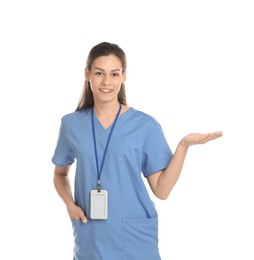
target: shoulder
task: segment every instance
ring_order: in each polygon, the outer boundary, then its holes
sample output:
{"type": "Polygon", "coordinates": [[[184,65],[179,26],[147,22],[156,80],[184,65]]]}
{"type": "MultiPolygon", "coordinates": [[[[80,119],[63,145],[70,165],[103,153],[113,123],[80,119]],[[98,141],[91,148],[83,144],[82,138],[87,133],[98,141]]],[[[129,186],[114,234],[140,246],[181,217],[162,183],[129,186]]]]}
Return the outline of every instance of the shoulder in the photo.
{"type": "Polygon", "coordinates": [[[133,117],[137,119],[141,125],[142,123],[143,125],[153,127],[159,125],[159,122],[152,116],[151,115],[139,110],[137,110],[133,108],[131,108],[131,109],[133,113],[133,117]]]}
{"type": "Polygon", "coordinates": [[[161,133],[162,131],[161,125],[159,123],[153,116],[142,111],[132,108],[131,111],[131,118],[130,122],[132,122],[132,127],[135,127],[138,132],[141,132],[145,139],[149,136],[154,133],[161,133]]]}
{"type": "Polygon", "coordinates": [[[82,120],[88,116],[89,112],[92,109],[86,109],[82,110],[76,111],[69,113],[68,113],[62,116],[61,120],[62,122],[62,124],[67,125],[71,125],[82,120]]]}
{"type": "Polygon", "coordinates": [[[134,109],[132,113],[133,113],[133,118],[134,116],[137,120],[137,121],[135,125],[138,132],[142,134],[142,136],[140,139],[144,141],[144,143],[148,144],[149,145],[153,145],[155,141],[159,143],[161,139],[162,144],[166,140],[161,126],[160,124],[155,117],[142,111],[136,110],[134,109]]]}

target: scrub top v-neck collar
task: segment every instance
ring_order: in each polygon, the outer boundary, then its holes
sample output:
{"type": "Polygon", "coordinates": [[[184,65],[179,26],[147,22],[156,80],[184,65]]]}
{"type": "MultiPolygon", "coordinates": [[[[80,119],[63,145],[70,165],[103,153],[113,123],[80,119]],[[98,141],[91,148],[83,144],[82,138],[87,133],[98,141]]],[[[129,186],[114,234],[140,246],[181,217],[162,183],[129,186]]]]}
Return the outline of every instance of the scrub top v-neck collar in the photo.
{"type": "MultiPolygon", "coordinates": [[[[96,125],[96,131],[99,133],[105,133],[109,131],[112,127],[113,123],[111,124],[106,128],[102,125],[95,112],[94,114],[94,121],[96,125]]],[[[124,118],[125,118],[127,114],[128,115],[131,110],[132,110],[134,109],[130,107],[130,108],[121,114],[119,116],[117,125],[119,125],[124,118]]]]}

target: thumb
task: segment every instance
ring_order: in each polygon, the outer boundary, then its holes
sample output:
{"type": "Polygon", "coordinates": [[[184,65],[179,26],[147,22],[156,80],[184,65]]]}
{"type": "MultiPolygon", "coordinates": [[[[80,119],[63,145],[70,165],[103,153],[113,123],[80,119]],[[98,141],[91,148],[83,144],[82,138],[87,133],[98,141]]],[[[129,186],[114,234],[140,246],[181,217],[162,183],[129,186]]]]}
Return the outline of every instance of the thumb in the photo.
{"type": "Polygon", "coordinates": [[[87,219],[85,215],[83,213],[81,217],[80,216],[81,221],[85,224],[87,223],[87,219]]]}

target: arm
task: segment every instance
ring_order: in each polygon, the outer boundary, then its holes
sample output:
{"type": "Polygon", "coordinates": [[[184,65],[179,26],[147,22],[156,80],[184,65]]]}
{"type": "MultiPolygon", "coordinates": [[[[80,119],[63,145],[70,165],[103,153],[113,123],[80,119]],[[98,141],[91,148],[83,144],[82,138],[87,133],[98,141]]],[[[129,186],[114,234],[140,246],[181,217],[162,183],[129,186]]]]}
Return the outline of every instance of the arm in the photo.
{"type": "Polygon", "coordinates": [[[174,154],[169,164],[165,170],[156,172],[148,177],[148,181],[151,188],[156,197],[163,199],[167,199],[170,193],[177,181],[180,175],[189,147],[193,145],[199,144],[203,144],[210,141],[222,136],[222,132],[213,132],[215,133],[203,134],[194,133],[186,136],[180,141],[174,154]]]}
{"type": "Polygon", "coordinates": [[[67,208],[68,213],[71,219],[82,220],[83,223],[87,223],[87,219],[82,209],[76,205],[75,205],[73,197],[70,183],[68,175],[70,168],[70,166],[63,166],[65,167],[56,166],[54,172],[54,185],[58,194],[64,202],[67,208]]]}

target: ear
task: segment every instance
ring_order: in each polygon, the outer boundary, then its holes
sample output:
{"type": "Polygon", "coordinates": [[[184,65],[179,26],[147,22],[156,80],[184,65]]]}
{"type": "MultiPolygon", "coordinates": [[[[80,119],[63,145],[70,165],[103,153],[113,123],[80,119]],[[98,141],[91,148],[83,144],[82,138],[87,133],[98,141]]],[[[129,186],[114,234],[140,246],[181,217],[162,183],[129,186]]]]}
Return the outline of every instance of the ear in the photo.
{"type": "Polygon", "coordinates": [[[122,82],[120,83],[124,84],[126,80],[127,76],[127,74],[126,70],[125,70],[122,76],[122,82]]]}
{"type": "Polygon", "coordinates": [[[90,81],[90,77],[91,71],[86,68],[85,71],[85,79],[86,81],[90,81]]]}

